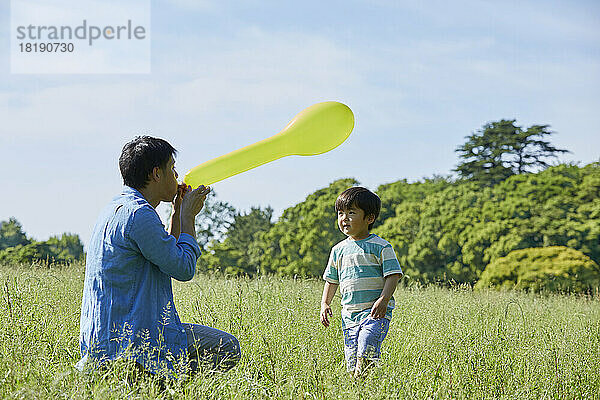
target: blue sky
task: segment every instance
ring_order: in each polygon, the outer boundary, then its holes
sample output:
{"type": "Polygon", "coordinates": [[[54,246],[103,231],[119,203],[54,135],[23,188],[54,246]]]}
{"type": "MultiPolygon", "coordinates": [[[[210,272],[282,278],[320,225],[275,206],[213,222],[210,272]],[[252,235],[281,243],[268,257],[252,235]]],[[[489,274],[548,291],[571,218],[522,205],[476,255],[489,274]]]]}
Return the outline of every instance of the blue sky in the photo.
{"type": "Polygon", "coordinates": [[[245,211],[252,205],[273,206],[276,215],[337,178],[353,177],[369,188],[405,178],[411,181],[435,174],[448,174],[458,162],[454,149],[483,124],[504,118],[517,119],[518,125],[551,124],[554,144],[573,152],[560,159],[586,164],[600,159],[600,3],[593,1],[342,1],[316,2],[171,0],[151,3],[152,74],[42,75],[10,74],[9,45],[10,6],[6,1],[0,3],[0,157],[1,175],[0,220],[16,217],[29,235],[41,240],[64,231],[78,233],[86,243],[99,211],[122,187],[117,162],[122,145],[139,133],[167,138],[179,151],[177,165],[181,176],[197,164],[277,133],[302,109],[319,101],[334,100],[346,103],[355,112],[355,130],[346,142],[333,151],[317,157],[288,157],[213,185],[220,198],[245,211]]]}

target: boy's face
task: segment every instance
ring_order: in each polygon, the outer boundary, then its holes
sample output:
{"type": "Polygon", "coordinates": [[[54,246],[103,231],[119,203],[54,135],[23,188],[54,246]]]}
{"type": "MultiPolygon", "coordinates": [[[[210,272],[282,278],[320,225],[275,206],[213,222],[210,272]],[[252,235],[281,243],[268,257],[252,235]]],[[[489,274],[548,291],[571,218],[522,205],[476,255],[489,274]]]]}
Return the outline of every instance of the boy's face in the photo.
{"type": "Polygon", "coordinates": [[[368,226],[374,222],[375,217],[372,215],[365,216],[364,211],[354,205],[347,209],[338,211],[337,216],[338,226],[341,232],[355,240],[360,240],[366,238],[369,234],[368,226]]]}

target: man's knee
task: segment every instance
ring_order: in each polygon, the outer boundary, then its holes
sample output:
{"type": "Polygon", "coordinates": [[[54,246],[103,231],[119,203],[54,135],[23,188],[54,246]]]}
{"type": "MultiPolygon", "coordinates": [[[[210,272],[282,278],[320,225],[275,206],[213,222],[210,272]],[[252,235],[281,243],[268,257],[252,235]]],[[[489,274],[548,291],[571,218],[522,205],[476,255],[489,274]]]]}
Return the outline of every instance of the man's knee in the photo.
{"type": "Polygon", "coordinates": [[[226,357],[233,360],[237,363],[241,357],[241,353],[240,344],[237,338],[231,334],[227,334],[225,338],[223,338],[222,343],[222,347],[221,345],[222,352],[226,353],[226,357]]]}

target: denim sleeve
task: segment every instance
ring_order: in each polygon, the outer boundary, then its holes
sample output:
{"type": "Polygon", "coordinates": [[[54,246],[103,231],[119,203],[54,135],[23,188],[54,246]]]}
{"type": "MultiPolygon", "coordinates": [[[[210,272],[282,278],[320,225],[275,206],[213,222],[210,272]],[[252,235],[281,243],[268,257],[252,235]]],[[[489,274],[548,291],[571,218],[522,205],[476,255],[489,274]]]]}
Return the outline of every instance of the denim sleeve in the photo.
{"type": "Polygon", "coordinates": [[[174,236],[167,233],[156,211],[149,206],[136,210],[133,215],[129,231],[129,236],[135,243],[144,257],[159,268],[162,272],[180,281],[184,281],[191,280],[195,273],[197,259],[201,253],[199,246],[194,238],[190,235],[186,233],[181,233],[178,241],[174,236]]]}

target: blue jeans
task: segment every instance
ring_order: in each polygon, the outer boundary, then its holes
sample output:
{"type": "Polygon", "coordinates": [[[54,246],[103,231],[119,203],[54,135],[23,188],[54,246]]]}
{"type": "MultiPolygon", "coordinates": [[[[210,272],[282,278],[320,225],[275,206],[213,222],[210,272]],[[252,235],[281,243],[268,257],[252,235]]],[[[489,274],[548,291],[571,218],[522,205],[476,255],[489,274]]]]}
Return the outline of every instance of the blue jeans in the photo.
{"type": "Polygon", "coordinates": [[[197,324],[186,323],[182,323],[187,336],[188,348],[188,352],[190,360],[190,367],[194,372],[203,367],[212,370],[227,371],[236,365],[239,361],[241,357],[240,345],[238,339],[232,335],[214,328],[197,324]]]}
{"type": "Polygon", "coordinates": [[[372,361],[378,361],[380,357],[381,344],[388,332],[390,320],[386,318],[376,319],[368,317],[359,324],[343,330],[344,338],[344,351],[348,372],[353,372],[356,366],[357,356],[372,361]]]}

